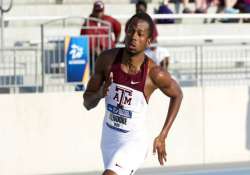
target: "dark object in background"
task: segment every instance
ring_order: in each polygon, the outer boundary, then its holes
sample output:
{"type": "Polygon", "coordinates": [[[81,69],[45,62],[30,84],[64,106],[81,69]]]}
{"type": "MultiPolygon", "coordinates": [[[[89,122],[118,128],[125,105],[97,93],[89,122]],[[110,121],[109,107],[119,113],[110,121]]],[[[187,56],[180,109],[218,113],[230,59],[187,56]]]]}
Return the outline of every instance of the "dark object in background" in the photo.
{"type": "MultiPolygon", "coordinates": [[[[172,10],[168,8],[168,6],[164,4],[162,4],[160,5],[158,10],[156,10],[156,14],[173,14],[172,10]]],[[[156,23],[159,24],[171,24],[175,23],[175,19],[157,19],[156,23]]]]}

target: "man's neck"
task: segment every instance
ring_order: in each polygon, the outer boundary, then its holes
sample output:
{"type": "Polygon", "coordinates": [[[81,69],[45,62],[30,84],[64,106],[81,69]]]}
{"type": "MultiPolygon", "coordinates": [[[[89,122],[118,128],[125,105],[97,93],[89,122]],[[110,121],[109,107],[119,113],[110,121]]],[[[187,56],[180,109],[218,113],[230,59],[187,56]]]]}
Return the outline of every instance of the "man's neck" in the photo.
{"type": "Polygon", "coordinates": [[[126,67],[123,68],[127,69],[125,71],[129,73],[138,73],[140,70],[141,65],[143,64],[144,60],[145,57],[144,52],[137,54],[132,56],[130,55],[125,51],[126,52],[123,52],[122,60],[122,64],[126,67]]]}

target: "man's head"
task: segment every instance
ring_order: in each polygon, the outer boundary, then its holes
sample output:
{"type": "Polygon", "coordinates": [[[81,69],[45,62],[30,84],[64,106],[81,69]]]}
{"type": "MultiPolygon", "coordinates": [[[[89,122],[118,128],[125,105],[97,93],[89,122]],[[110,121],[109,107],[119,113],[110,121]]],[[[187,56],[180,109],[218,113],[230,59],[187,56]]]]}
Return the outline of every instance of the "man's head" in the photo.
{"type": "Polygon", "coordinates": [[[147,9],[147,3],[143,0],[139,0],[136,4],[136,14],[139,13],[146,13],[147,9]]]}
{"type": "Polygon", "coordinates": [[[136,14],[129,19],[127,27],[125,41],[125,45],[127,52],[131,54],[131,55],[135,55],[141,52],[144,52],[145,48],[149,47],[150,46],[153,30],[153,21],[151,17],[146,13],[139,13],[137,14],[136,14]]]}
{"type": "Polygon", "coordinates": [[[98,0],[97,2],[96,0],[93,6],[92,15],[93,16],[97,18],[101,18],[103,16],[104,12],[104,3],[102,1],[98,0]]]}

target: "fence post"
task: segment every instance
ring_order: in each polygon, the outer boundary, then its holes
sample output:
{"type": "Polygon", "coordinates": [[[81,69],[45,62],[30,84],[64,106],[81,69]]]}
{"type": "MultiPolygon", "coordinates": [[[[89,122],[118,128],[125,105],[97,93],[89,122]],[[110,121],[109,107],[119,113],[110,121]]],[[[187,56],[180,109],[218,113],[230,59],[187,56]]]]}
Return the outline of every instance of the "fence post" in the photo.
{"type": "Polygon", "coordinates": [[[198,74],[199,70],[198,61],[198,47],[199,46],[195,45],[195,72],[196,86],[198,86],[199,81],[198,77],[199,79],[198,74]]]}
{"type": "Polygon", "coordinates": [[[0,0],[0,11],[1,17],[0,19],[1,23],[0,21],[1,25],[1,32],[0,36],[1,40],[0,39],[1,43],[1,47],[0,51],[1,49],[0,56],[2,57],[0,57],[4,62],[4,27],[5,29],[4,22],[4,13],[6,13],[10,11],[12,7],[13,3],[13,0],[10,0],[10,2],[7,8],[4,8],[3,5],[3,0],[0,0]]]}
{"type": "Polygon", "coordinates": [[[3,2],[4,1],[0,0],[1,14],[0,22],[1,20],[0,24],[1,22],[0,26],[1,24],[1,32],[0,36],[1,40],[0,39],[1,43],[0,42],[1,45],[1,50],[0,55],[1,53],[0,57],[3,62],[4,60],[4,13],[2,9],[3,3],[3,2]]]}
{"type": "Polygon", "coordinates": [[[36,47],[35,52],[35,78],[36,92],[39,92],[38,77],[38,51],[36,47]]]}
{"type": "Polygon", "coordinates": [[[45,25],[41,24],[41,70],[42,74],[41,81],[42,79],[41,85],[42,85],[41,87],[41,91],[44,92],[45,86],[45,67],[44,63],[45,64],[44,49],[44,26],[45,25]]]}
{"type": "Polygon", "coordinates": [[[16,49],[15,47],[13,53],[14,51],[14,64],[13,62],[14,66],[14,73],[13,71],[14,75],[14,95],[16,92],[16,87],[17,89],[16,81],[16,77],[17,79],[16,74],[16,49]]]}
{"type": "Polygon", "coordinates": [[[203,47],[201,44],[200,49],[200,86],[203,87],[204,83],[204,79],[203,81],[204,77],[204,75],[203,77],[204,73],[203,70],[204,72],[203,68],[204,64],[203,66],[204,62],[203,57],[203,50],[204,52],[203,47]]]}
{"type": "MultiPolygon", "coordinates": [[[[246,47],[244,53],[245,61],[244,59],[245,63],[244,62],[245,70],[245,74],[246,74],[245,78],[248,79],[249,77],[249,68],[248,63],[249,65],[248,61],[249,62],[248,60],[249,56],[248,58],[249,54],[247,53],[250,53],[250,49],[246,47]]],[[[247,44],[245,43],[241,44],[244,46],[247,46],[247,44]]]]}

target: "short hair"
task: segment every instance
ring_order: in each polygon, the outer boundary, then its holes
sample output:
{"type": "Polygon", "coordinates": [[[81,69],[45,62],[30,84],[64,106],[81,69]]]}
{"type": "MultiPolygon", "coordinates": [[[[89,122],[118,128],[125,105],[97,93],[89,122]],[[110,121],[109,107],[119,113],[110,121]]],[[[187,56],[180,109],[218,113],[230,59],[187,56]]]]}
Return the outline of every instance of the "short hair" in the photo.
{"type": "Polygon", "coordinates": [[[136,6],[142,5],[146,8],[144,9],[147,9],[147,3],[143,0],[138,0],[136,4],[136,6]]]}
{"type": "Polygon", "coordinates": [[[154,23],[151,17],[146,13],[140,13],[133,15],[129,20],[127,24],[127,27],[125,28],[129,28],[128,27],[133,20],[134,19],[139,19],[144,21],[148,23],[149,25],[149,32],[148,34],[149,38],[152,38],[153,35],[154,23]]]}

